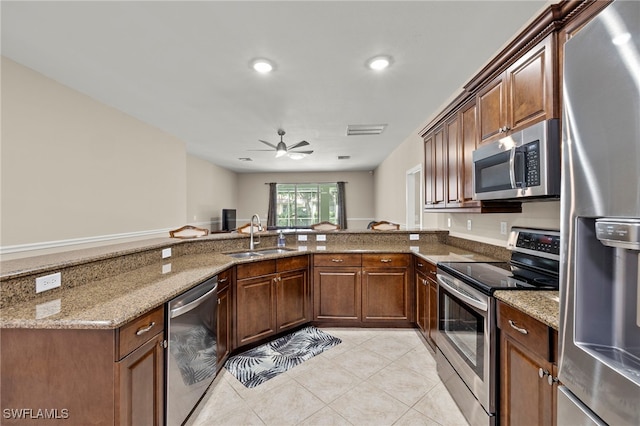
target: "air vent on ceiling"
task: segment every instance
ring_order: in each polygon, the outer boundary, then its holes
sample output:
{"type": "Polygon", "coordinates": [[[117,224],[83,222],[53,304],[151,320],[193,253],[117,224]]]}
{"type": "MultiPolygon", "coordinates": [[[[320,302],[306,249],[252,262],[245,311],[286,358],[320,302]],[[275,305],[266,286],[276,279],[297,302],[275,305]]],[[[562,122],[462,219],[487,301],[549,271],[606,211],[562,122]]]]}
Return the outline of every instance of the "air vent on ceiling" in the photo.
{"type": "Polygon", "coordinates": [[[369,124],[365,125],[347,125],[347,136],[358,135],[378,135],[383,132],[387,125],[385,124],[369,124]]]}
{"type": "Polygon", "coordinates": [[[347,160],[351,158],[350,156],[346,155],[342,155],[337,157],[339,161],[340,160],[347,160]]]}
{"type": "Polygon", "coordinates": [[[252,159],[248,157],[242,157],[238,158],[238,160],[248,162],[248,161],[252,161],[252,159]]]}

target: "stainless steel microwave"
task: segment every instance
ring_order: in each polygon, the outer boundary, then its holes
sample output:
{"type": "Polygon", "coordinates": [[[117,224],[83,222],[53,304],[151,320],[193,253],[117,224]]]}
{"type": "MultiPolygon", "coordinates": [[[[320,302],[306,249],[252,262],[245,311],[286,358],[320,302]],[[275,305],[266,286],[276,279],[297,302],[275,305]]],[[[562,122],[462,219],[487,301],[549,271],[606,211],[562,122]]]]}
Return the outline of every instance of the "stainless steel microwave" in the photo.
{"type": "Polygon", "coordinates": [[[560,132],[558,119],[550,119],[536,124],[489,144],[484,145],[473,151],[473,173],[474,199],[481,200],[516,200],[520,201],[524,198],[560,198],[560,132]]]}

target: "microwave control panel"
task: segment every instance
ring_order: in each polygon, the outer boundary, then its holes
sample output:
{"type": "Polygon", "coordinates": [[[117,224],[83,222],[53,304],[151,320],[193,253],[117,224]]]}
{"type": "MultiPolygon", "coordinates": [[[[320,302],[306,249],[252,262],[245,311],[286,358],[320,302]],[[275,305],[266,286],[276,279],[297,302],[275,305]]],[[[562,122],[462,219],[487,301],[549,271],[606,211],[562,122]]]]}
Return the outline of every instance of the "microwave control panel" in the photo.
{"type": "Polygon", "coordinates": [[[536,186],[540,186],[540,154],[539,141],[534,141],[523,146],[525,157],[525,165],[526,175],[525,177],[526,187],[536,186]]]}

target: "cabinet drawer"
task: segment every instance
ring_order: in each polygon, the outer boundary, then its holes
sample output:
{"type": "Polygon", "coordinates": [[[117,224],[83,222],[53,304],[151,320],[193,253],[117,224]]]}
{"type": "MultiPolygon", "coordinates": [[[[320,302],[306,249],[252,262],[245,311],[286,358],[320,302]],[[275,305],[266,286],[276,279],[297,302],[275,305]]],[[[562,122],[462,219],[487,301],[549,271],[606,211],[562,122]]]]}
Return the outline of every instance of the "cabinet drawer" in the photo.
{"type": "Polygon", "coordinates": [[[218,291],[224,290],[231,282],[232,280],[232,269],[228,269],[219,273],[218,274],[218,291]]]}
{"type": "Polygon", "coordinates": [[[146,342],[151,338],[164,330],[164,307],[160,306],[154,310],[147,313],[141,316],[121,327],[118,331],[118,360],[123,358],[137,348],[146,342]]]}
{"type": "Polygon", "coordinates": [[[264,275],[271,274],[276,272],[276,260],[267,260],[263,261],[255,262],[245,264],[237,265],[237,278],[238,280],[246,278],[256,277],[264,275]]]}
{"type": "Polygon", "coordinates": [[[277,259],[276,263],[277,267],[277,272],[281,272],[285,271],[294,270],[304,269],[308,267],[308,259],[307,255],[302,255],[304,256],[299,256],[277,259]]]}
{"type": "Polygon", "coordinates": [[[409,266],[410,262],[410,255],[406,254],[394,254],[362,254],[362,266],[366,268],[377,267],[405,267],[409,266]]]}
{"type": "Polygon", "coordinates": [[[519,310],[512,307],[501,302],[498,302],[498,328],[504,333],[514,340],[522,344],[535,353],[547,360],[551,360],[550,349],[550,328],[546,325],[519,310]]]}
{"type": "Polygon", "coordinates": [[[334,254],[314,254],[314,266],[361,266],[362,258],[362,254],[351,254],[338,253],[334,254]]]}
{"type": "Polygon", "coordinates": [[[421,272],[425,274],[426,275],[433,275],[435,278],[436,270],[436,266],[425,260],[421,258],[414,256],[414,267],[417,272],[421,272]]]}

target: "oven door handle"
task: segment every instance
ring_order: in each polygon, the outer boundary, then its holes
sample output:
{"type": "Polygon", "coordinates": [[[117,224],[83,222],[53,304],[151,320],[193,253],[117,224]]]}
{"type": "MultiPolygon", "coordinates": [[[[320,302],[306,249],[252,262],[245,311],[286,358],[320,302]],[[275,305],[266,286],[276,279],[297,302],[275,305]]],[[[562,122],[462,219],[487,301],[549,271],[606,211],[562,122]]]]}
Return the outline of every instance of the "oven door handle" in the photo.
{"type": "Polygon", "coordinates": [[[446,288],[450,292],[454,294],[460,299],[466,303],[482,311],[483,312],[487,312],[488,308],[488,304],[480,300],[474,298],[461,292],[455,287],[448,283],[446,279],[440,274],[438,274],[437,277],[439,284],[446,288]]]}

